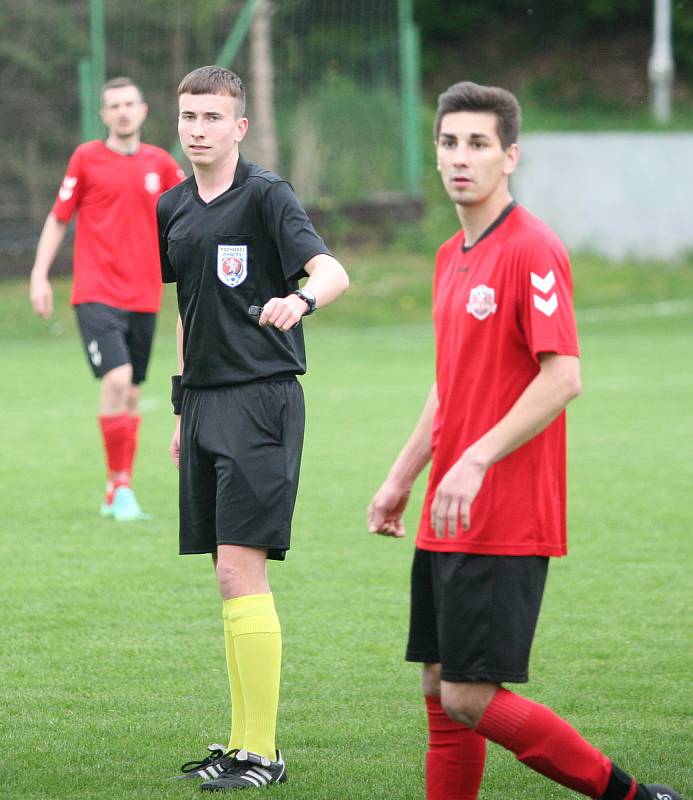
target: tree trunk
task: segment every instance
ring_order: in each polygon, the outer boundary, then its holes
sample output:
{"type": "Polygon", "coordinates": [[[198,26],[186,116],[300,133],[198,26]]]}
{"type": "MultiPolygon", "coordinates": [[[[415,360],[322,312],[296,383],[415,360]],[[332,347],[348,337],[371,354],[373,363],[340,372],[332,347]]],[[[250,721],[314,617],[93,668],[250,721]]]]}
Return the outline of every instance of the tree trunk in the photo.
{"type": "Polygon", "coordinates": [[[278,147],[274,111],[273,88],[274,73],[272,55],[271,17],[273,9],[270,0],[259,0],[250,32],[250,72],[252,91],[250,99],[253,112],[251,123],[254,135],[258,162],[269,169],[277,171],[278,165],[278,147]]]}

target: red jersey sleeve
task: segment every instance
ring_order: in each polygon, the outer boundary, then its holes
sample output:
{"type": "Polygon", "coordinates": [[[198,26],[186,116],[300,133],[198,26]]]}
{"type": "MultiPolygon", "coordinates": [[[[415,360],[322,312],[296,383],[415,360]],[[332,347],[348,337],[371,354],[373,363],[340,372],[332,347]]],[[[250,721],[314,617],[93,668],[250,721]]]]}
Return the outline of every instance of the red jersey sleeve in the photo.
{"type": "Polygon", "coordinates": [[[580,356],[573,300],[573,286],[568,254],[559,239],[537,239],[526,244],[520,257],[520,268],[519,273],[521,305],[521,326],[524,331],[530,350],[536,360],[543,351],[564,355],[580,356]]]}
{"type": "Polygon", "coordinates": [[[79,206],[83,188],[84,176],[82,172],[81,155],[79,147],[73,152],[53,206],[50,212],[60,221],[67,224],[79,206]]]}

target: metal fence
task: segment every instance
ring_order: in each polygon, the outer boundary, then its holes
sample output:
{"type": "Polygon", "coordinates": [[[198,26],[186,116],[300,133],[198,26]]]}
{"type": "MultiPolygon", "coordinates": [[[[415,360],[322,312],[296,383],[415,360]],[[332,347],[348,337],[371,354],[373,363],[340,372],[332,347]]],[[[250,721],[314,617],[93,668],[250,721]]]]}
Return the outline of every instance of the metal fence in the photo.
{"type": "Polygon", "coordinates": [[[186,71],[208,63],[222,63],[238,72],[247,84],[250,132],[242,147],[243,155],[274,168],[290,180],[305,203],[323,213],[360,205],[387,204],[416,194],[419,176],[418,45],[410,0],[146,0],[7,0],[0,11],[0,24],[11,34],[0,54],[0,74],[5,110],[0,126],[5,145],[0,155],[0,276],[29,263],[43,219],[49,210],[71,151],[80,141],[105,135],[98,121],[97,92],[104,79],[126,74],[142,87],[150,108],[142,139],[174,150],[176,143],[176,86],[186,71]]]}

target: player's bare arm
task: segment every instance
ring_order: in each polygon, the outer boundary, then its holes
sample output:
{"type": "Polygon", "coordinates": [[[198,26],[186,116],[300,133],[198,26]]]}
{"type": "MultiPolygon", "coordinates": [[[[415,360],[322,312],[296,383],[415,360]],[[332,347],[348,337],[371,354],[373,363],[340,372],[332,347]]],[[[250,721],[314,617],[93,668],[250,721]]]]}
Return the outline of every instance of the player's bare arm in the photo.
{"type": "MultiPolygon", "coordinates": [[[[176,468],[179,469],[180,457],[180,428],[181,418],[178,413],[175,417],[175,426],[174,431],[169,448],[169,454],[176,468]]],[[[182,376],[184,363],[183,354],[183,328],[180,314],[177,319],[176,332],[177,360],[178,362],[178,374],[182,376]]]]}
{"type": "Polygon", "coordinates": [[[369,505],[367,515],[369,532],[401,539],[406,534],[403,521],[403,513],[407,504],[412,486],[418,476],[431,459],[431,441],[433,421],[438,404],[437,388],[434,382],[419,419],[411,435],[392,467],[386,479],[369,505]]]}
{"type": "Polygon", "coordinates": [[[48,274],[64,238],[67,227],[66,223],[59,221],[53,214],[49,214],[44,224],[37,248],[36,258],[32,269],[30,281],[30,299],[34,312],[46,319],[53,314],[53,293],[48,278],[48,274]]]}
{"type": "MultiPolygon", "coordinates": [[[[304,268],[309,277],[303,288],[315,297],[315,308],[322,308],[330,304],[345,292],[349,286],[349,279],[345,270],[335,258],[327,254],[318,254],[309,260],[304,268]]],[[[259,320],[261,326],[271,325],[285,332],[298,323],[308,308],[308,304],[295,293],[282,298],[271,298],[265,305],[259,320]]]]}
{"type": "Polygon", "coordinates": [[[506,415],[490,430],[467,449],[446,474],[440,483],[431,507],[431,523],[440,539],[447,533],[454,537],[459,519],[465,531],[471,527],[471,506],[477,495],[489,467],[533,438],[549,425],[581,391],[579,358],[544,352],[540,357],[540,370],[506,415]]]}

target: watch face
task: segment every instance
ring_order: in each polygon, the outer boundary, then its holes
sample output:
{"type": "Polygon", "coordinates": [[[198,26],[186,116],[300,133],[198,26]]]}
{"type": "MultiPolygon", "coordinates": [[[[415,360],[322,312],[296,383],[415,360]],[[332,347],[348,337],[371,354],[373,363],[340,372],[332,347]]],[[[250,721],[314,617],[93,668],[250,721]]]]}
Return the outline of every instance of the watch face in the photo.
{"type": "Polygon", "coordinates": [[[305,315],[311,314],[315,311],[316,305],[316,300],[315,296],[311,291],[307,290],[300,289],[295,292],[308,306],[308,308],[304,314],[305,315]]]}

